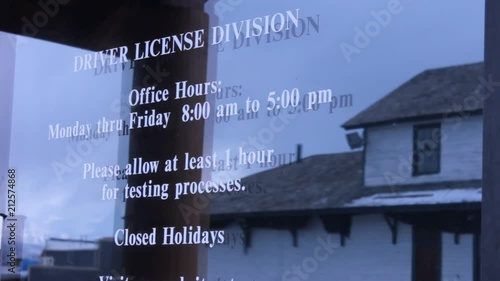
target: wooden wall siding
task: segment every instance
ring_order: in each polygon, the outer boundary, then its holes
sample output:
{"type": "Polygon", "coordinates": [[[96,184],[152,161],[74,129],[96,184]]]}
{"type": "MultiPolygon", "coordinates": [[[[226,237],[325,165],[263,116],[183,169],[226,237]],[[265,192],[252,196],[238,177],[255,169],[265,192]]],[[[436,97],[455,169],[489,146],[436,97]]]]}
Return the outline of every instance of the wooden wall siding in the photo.
{"type": "MultiPolygon", "coordinates": [[[[311,220],[307,227],[298,231],[298,247],[293,247],[291,233],[285,230],[259,229],[253,231],[251,247],[245,255],[243,245],[229,246],[217,246],[209,250],[208,263],[208,280],[231,280],[229,277],[242,281],[263,280],[267,281],[278,280],[292,281],[303,280],[352,280],[375,281],[411,281],[412,244],[411,235],[411,226],[401,223],[399,225],[398,241],[397,245],[392,244],[391,233],[382,215],[364,215],[353,217],[353,221],[350,238],[346,239],[345,247],[340,247],[340,236],[336,234],[328,234],[319,219],[311,220]],[[315,249],[319,246],[318,239],[330,239],[339,245],[324,261],[317,261],[315,269],[313,260],[315,249]],[[288,270],[292,270],[294,266],[298,266],[308,275],[305,279],[293,274],[283,275],[288,270]]],[[[226,234],[241,233],[241,229],[235,225],[225,228],[226,234]]],[[[319,254],[324,255],[325,251],[321,250],[319,254]]]]}
{"type": "Polygon", "coordinates": [[[455,243],[455,238],[454,234],[444,233],[442,237],[442,281],[473,281],[473,234],[464,234],[460,235],[458,244],[455,243]]]}
{"type": "Polygon", "coordinates": [[[365,186],[375,186],[395,184],[409,184],[446,181],[481,179],[482,175],[482,115],[465,118],[449,120],[441,123],[443,138],[441,142],[441,166],[439,174],[412,176],[411,163],[413,148],[413,126],[417,124],[440,122],[440,120],[421,122],[411,122],[367,128],[367,134],[365,172],[365,186]]]}

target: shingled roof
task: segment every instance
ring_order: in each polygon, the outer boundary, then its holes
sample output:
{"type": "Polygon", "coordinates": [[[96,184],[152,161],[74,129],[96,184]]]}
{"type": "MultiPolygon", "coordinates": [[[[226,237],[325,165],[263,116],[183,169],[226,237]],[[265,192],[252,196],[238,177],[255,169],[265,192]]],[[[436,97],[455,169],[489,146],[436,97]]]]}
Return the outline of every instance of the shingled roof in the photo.
{"type": "MultiPolygon", "coordinates": [[[[458,192],[470,196],[467,194],[480,192],[482,184],[481,180],[430,183],[420,184],[407,184],[392,186],[385,186],[367,187],[363,185],[363,152],[348,152],[344,153],[312,156],[304,159],[300,162],[281,166],[246,177],[242,181],[243,185],[258,184],[262,187],[251,192],[236,192],[215,196],[212,201],[210,213],[214,217],[234,217],[254,215],[288,213],[306,213],[339,210],[352,211],[366,206],[373,209],[384,207],[384,199],[388,199],[387,203],[391,203],[391,207],[398,206],[434,205],[456,203],[472,203],[468,198],[457,198],[454,194],[458,192]],[[433,199],[425,201],[419,200],[407,201],[413,199],[426,198],[433,199]],[[401,205],[393,201],[401,197],[401,205]],[[437,199],[436,192],[442,192],[437,199]],[[366,205],[366,199],[370,199],[366,205]]],[[[472,198],[475,204],[477,198],[472,198]]]]}
{"type": "Polygon", "coordinates": [[[229,214],[284,211],[298,211],[340,207],[361,189],[363,181],[362,151],[345,153],[313,156],[302,159],[301,162],[285,165],[249,176],[242,180],[243,185],[256,184],[261,185],[261,190],[256,190],[252,193],[245,192],[226,194],[215,197],[212,202],[211,214],[229,214]]]}
{"type": "MultiPolygon", "coordinates": [[[[477,77],[483,76],[483,63],[468,64],[427,70],[417,75],[342,125],[346,129],[350,129],[361,128],[380,124],[429,117],[437,117],[442,115],[447,112],[458,112],[462,109],[453,106],[454,104],[463,105],[465,100],[469,96],[481,85],[477,77]]],[[[483,104],[481,100],[481,104],[477,107],[475,111],[482,112],[483,104]]]]}

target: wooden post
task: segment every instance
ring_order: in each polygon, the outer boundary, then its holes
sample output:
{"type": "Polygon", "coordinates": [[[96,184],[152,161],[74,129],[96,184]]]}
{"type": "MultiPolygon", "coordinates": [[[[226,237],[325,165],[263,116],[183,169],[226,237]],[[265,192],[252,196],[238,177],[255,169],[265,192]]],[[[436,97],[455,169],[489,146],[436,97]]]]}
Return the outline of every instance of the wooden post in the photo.
{"type": "Polygon", "coordinates": [[[489,82],[486,90],[491,93],[484,105],[483,179],[482,206],[481,260],[481,281],[495,281],[500,280],[500,267],[498,264],[500,260],[500,181],[499,173],[500,167],[500,83],[495,82],[500,82],[500,16],[500,2],[493,0],[486,0],[485,13],[485,80],[489,82]]]}
{"type": "MultiPolygon", "coordinates": [[[[133,88],[138,89],[153,86],[157,89],[169,89],[170,97],[168,102],[156,103],[133,107],[130,111],[142,113],[147,112],[172,112],[167,129],[157,127],[134,129],[130,129],[129,163],[132,163],[134,158],[141,158],[145,161],[160,161],[160,167],[164,167],[165,160],[171,160],[178,156],[178,171],[166,172],[162,171],[154,175],[129,176],[128,186],[142,185],[150,180],[154,183],[169,183],[169,199],[153,198],[129,199],[126,203],[125,226],[131,233],[150,232],[152,228],[157,228],[156,246],[124,247],[123,252],[123,266],[127,276],[135,276],[137,280],[179,280],[182,275],[186,281],[195,281],[197,276],[205,277],[198,264],[201,245],[162,245],[163,239],[164,227],[175,227],[176,231],[181,232],[184,226],[195,228],[199,226],[208,231],[208,220],[202,219],[202,213],[206,214],[205,210],[196,204],[194,196],[186,196],[179,200],[174,200],[175,184],[185,182],[200,182],[202,175],[202,170],[185,171],[182,165],[185,152],[193,156],[204,155],[203,146],[205,135],[203,120],[186,122],[182,122],[183,106],[188,103],[194,109],[194,104],[205,102],[204,96],[175,100],[176,82],[186,81],[190,84],[202,83],[206,82],[208,40],[204,40],[206,47],[198,49],[163,56],[139,62],[145,66],[134,69],[133,88]],[[183,214],[182,205],[196,211],[186,218],[183,214]],[[165,75],[152,75],[150,70],[160,69],[165,75]]],[[[208,31],[208,16],[203,11],[184,7],[170,6],[167,2],[177,1],[165,1],[159,6],[147,6],[134,11],[139,20],[134,20],[135,27],[130,26],[132,31],[131,39],[139,42],[201,29],[205,29],[205,36],[208,31]],[[141,21],[147,22],[148,29],[141,28],[141,21]]]]}

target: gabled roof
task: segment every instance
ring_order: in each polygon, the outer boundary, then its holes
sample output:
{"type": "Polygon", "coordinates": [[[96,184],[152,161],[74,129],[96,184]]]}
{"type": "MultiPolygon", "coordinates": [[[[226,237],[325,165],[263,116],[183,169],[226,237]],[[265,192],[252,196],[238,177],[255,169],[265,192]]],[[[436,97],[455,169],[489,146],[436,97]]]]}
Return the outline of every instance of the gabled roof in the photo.
{"type": "MultiPolygon", "coordinates": [[[[457,113],[465,110],[453,106],[454,104],[463,105],[467,101],[467,97],[471,95],[477,89],[480,84],[478,77],[483,76],[483,63],[468,64],[427,70],[417,75],[393,91],[352,118],[342,125],[345,129],[350,129],[361,128],[381,124],[407,120],[413,120],[421,118],[436,117],[441,116],[445,113],[450,112],[457,113]]],[[[483,103],[481,99],[480,103],[473,111],[482,111],[483,103]]],[[[480,89],[484,90],[482,86],[480,89]]]]}
{"type": "Polygon", "coordinates": [[[421,207],[436,206],[443,209],[443,204],[481,204],[481,180],[427,183],[421,184],[409,184],[393,186],[385,186],[367,187],[363,185],[363,152],[349,152],[344,153],[312,156],[304,159],[300,162],[282,166],[255,174],[242,179],[242,183],[246,186],[260,184],[260,189],[254,188],[252,192],[236,192],[215,196],[211,203],[211,215],[217,217],[235,217],[267,214],[292,213],[304,214],[335,211],[340,212],[359,212],[363,208],[373,211],[386,207],[421,207]]]}
{"type": "Polygon", "coordinates": [[[362,152],[345,153],[313,156],[302,159],[301,162],[285,165],[255,174],[242,179],[242,184],[246,186],[258,184],[262,188],[258,191],[255,187],[252,193],[246,192],[233,193],[216,196],[212,201],[211,214],[228,214],[310,210],[340,207],[358,192],[363,184],[362,163],[362,152]]]}

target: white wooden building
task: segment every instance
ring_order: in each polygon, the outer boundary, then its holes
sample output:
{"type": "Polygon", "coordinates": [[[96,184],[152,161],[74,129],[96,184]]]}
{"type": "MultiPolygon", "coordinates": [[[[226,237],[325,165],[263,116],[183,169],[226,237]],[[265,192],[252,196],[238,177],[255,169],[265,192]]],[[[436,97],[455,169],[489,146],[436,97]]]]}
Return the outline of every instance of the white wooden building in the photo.
{"type": "Polygon", "coordinates": [[[403,281],[479,281],[479,244],[481,213],[482,159],[482,113],[484,90],[481,82],[482,64],[478,63],[423,71],[342,125],[346,130],[363,129],[363,150],[354,152],[313,156],[247,177],[242,182],[259,186],[260,192],[219,196],[212,202],[211,227],[225,230],[225,244],[208,250],[208,280],[264,281],[269,280],[403,281]]]}

